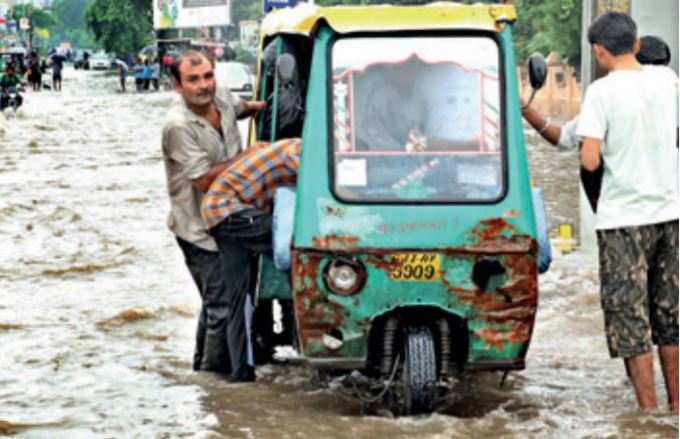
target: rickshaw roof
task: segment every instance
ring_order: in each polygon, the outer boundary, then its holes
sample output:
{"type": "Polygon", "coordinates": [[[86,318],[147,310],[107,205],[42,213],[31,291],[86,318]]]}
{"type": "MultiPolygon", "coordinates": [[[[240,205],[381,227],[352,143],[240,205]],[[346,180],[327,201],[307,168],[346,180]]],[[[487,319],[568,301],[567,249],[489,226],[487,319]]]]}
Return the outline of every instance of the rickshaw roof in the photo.
{"type": "Polygon", "coordinates": [[[362,31],[374,32],[382,31],[463,29],[501,31],[503,21],[514,21],[517,14],[513,5],[479,4],[469,5],[447,2],[440,2],[421,6],[397,6],[389,5],[320,7],[303,3],[295,7],[276,10],[267,15],[262,22],[261,31],[263,37],[281,33],[311,35],[321,21],[327,22],[329,26],[339,33],[346,33],[362,31]]]}

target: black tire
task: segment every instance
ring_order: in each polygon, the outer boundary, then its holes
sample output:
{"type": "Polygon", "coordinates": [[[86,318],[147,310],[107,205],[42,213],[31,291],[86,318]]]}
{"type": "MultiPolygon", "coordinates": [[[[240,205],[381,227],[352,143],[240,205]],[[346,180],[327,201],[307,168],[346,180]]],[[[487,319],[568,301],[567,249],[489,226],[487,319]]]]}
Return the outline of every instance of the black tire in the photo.
{"type": "Polygon", "coordinates": [[[404,405],[402,412],[406,415],[429,413],[433,412],[436,396],[436,385],[437,377],[436,356],[434,340],[430,329],[426,327],[407,328],[404,335],[404,358],[402,372],[402,380],[404,392],[402,401],[404,405]]]}

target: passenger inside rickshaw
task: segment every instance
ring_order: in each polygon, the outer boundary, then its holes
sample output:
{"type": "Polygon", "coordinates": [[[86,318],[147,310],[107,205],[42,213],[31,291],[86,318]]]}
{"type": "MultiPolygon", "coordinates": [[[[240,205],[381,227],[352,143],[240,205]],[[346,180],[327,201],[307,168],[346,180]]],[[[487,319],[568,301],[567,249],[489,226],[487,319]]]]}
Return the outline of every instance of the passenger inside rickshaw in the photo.
{"type": "Polygon", "coordinates": [[[343,199],[369,201],[493,201],[501,196],[503,189],[503,156],[500,140],[500,94],[498,76],[498,49],[493,39],[482,37],[421,37],[415,38],[362,37],[339,40],[333,47],[333,89],[335,173],[335,194],[343,199]]]}
{"type": "Polygon", "coordinates": [[[299,55],[307,50],[311,50],[309,38],[287,34],[285,38],[280,36],[269,41],[265,46],[261,68],[263,72],[260,99],[267,99],[267,108],[261,115],[258,139],[269,141],[284,138],[300,137],[302,133],[302,126],[304,118],[304,104],[310,60],[299,55]],[[286,70],[282,78],[281,69],[286,70]],[[276,106],[276,117],[274,117],[274,106],[276,106]],[[276,122],[276,130],[271,129],[276,122]]]}

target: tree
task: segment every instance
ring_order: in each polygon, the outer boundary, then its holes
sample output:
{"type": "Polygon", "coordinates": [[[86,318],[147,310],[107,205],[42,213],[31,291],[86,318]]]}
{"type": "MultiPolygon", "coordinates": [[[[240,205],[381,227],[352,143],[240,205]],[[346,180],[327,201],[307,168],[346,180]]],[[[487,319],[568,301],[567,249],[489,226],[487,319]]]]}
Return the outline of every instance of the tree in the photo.
{"type": "Polygon", "coordinates": [[[238,26],[239,22],[243,20],[257,20],[261,19],[263,14],[262,9],[262,5],[261,1],[254,1],[250,2],[246,1],[237,1],[232,3],[232,21],[234,25],[238,26]]]}
{"type": "Polygon", "coordinates": [[[97,42],[101,44],[107,52],[113,53],[122,56],[136,52],[153,41],[153,27],[152,4],[149,0],[95,0],[86,8],[85,19],[88,27],[92,32],[97,42]]]}
{"type": "Polygon", "coordinates": [[[552,51],[557,52],[579,71],[580,66],[581,52],[581,30],[582,2],[578,0],[517,0],[516,5],[518,13],[518,19],[514,34],[517,51],[518,60],[523,61],[533,52],[539,52],[545,55],[552,51]]]}
{"type": "Polygon", "coordinates": [[[52,10],[55,23],[50,29],[50,45],[55,46],[64,41],[70,42],[73,47],[92,49],[96,48],[96,44],[93,36],[88,30],[85,20],[85,12],[87,8],[94,0],[55,0],[52,4],[52,10]]]}

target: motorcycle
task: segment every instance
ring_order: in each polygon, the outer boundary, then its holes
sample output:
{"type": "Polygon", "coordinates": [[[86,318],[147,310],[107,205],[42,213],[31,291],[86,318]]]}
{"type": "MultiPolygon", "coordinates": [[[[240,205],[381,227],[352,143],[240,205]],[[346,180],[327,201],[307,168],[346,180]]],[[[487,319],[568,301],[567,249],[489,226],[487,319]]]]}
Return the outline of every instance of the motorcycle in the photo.
{"type": "Polygon", "coordinates": [[[4,112],[6,108],[11,108],[15,114],[18,109],[23,103],[23,98],[21,94],[19,89],[15,88],[10,88],[2,91],[2,95],[0,101],[0,111],[4,112]]]}

